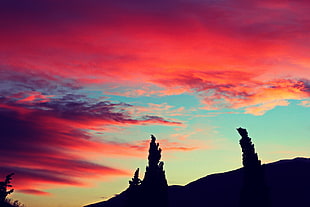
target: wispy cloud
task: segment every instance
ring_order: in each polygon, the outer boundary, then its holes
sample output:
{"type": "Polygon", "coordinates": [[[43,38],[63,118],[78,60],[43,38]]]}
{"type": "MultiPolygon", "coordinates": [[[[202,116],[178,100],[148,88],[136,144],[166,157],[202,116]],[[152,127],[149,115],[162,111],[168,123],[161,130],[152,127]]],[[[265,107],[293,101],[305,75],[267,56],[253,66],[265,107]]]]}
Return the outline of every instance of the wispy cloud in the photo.
{"type": "MultiPolygon", "coordinates": [[[[107,141],[97,136],[93,132],[104,132],[106,126],[114,125],[119,126],[153,124],[170,125],[180,125],[180,122],[169,121],[162,117],[145,115],[135,116],[127,111],[126,109],[134,106],[123,103],[115,103],[108,101],[102,101],[81,95],[66,94],[62,97],[48,99],[42,98],[41,94],[36,92],[29,94],[28,92],[10,96],[9,98],[2,97],[0,108],[0,127],[1,133],[0,142],[2,143],[0,147],[0,163],[1,167],[0,174],[4,174],[10,172],[16,172],[16,185],[19,192],[38,193],[33,191],[23,190],[47,184],[52,185],[86,185],[85,178],[94,178],[101,174],[103,178],[110,176],[128,176],[128,172],[124,169],[111,167],[101,164],[91,162],[92,154],[103,157],[124,156],[142,157],[141,152],[136,150],[135,144],[126,142],[107,141]],[[32,98],[32,94],[39,94],[38,98],[32,98]],[[29,99],[23,97],[28,94],[29,99]]],[[[39,195],[45,195],[41,190],[39,195]]]]}
{"type": "Polygon", "coordinates": [[[244,109],[246,113],[250,113],[256,115],[261,115],[277,106],[289,105],[288,100],[302,100],[309,97],[309,80],[303,79],[292,79],[288,78],[269,80],[264,81],[258,80],[254,72],[252,73],[239,71],[231,72],[233,71],[201,72],[199,71],[182,74],[170,75],[170,79],[155,80],[167,87],[182,85],[190,91],[197,95],[205,106],[201,108],[211,110],[227,108],[240,109],[244,109]]]}
{"type": "Polygon", "coordinates": [[[33,189],[21,189],[23,190],[18,190],[18,192],[19,192],[27,194],[39,195],[43,195],[47,196],[51,195],[50,193],[46,192],[33,189]]]}

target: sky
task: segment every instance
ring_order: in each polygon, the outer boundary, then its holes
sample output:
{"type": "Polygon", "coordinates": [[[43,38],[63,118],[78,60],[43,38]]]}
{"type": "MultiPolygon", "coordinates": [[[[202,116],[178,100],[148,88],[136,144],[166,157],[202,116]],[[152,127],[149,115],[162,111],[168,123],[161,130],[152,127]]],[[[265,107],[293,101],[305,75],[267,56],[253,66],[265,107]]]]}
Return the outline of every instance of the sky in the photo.
{"type": "Polygon", "coordinates": [[[240,168],[242,164],[237,127],[247,128],[261,160],[265,163],[297,157],[310,157],[310,125],[308,120],[310,103],[310,2],[306,0],[161,0],[154,1],[128,0],[103,1],[97,0],[1,0],[0,12],[0,176],[4,179],[7,174],[15,172],[12,182],[15,191],[10,197],[30,207],[75,207],[104,200],[126,189],[135,169],[139,167],[143,178],[147,161],[147,151],[151,133],[155,135],[162,149],[162,158],[169,185],[183,185],[206,175],[240,168]]]}

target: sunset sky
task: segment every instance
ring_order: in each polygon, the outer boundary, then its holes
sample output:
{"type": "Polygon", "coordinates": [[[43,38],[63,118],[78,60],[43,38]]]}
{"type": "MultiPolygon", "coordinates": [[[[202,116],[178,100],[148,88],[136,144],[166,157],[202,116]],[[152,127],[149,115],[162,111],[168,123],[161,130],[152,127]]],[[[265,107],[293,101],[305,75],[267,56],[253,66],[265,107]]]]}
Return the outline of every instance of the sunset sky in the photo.
{"type": "Polygon", "coordinates": [[[246,127],[263,163],[296,157],[310,157],[310,57],[310,1],[302,0],[123,0],[106,1],[101,0],[1,0],[0,8],[0,179],[14,171],[13,184],[15,191],[10,197],[18,200],[28,207],[74,207],[104,200],[125,189],[136,168],[141,168],[141,178],[145,172],[149,139],[152,133],[156,136],[163,151],[162,155],[169,185],[178,184],[182,185],[209,174],[231,170],[241,167],[241,152],[236,127],[246,127]]]}

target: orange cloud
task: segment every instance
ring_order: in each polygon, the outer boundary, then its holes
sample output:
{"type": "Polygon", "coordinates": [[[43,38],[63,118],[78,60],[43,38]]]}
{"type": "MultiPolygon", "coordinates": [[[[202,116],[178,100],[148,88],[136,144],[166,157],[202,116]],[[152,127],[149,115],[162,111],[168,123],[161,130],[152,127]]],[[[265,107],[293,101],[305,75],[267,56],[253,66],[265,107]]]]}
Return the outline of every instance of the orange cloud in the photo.
{"type": "Polygon", "coordinates": [[[300,105],[307,107],[310,107],[310,101],[308,100],[304,100],[306,101],[301,101],[300,105]]]}
{"type": "Polygon", "coordinates": [[[289,105],[289,102],[284,100],[275,100],[277,101],[266,102],[268,103],[263,103],[258,106],[252,106],[248,107],[245,109],[245,113],[256,115],[258,116],[261,115],[265,114],[268,111],[276,107],[277,106],[285,106],[289,105]]]}

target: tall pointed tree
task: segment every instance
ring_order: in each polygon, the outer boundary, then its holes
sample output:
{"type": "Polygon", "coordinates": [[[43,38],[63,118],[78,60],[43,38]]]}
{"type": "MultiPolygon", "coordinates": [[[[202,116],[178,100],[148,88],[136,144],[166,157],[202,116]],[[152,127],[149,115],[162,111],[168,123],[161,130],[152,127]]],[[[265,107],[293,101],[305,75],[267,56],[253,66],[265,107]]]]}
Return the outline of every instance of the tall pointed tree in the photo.
{"type": "Polygon", "coordinates": [[[243,158],[242,163],[243,161],[243,166],[248,169],[251,168],[256,168],[261,166],[261,162],[258,158],[258,156],[256,152],[255,151],[254,145],[252,142],[250,137],[248,137],[248,133],[246,129],[241,128],[237,128],[238,131],[241,136],[241,138],[239,142],[243,153],[242,156],[243,158]]]}
{"type": "Polygon", "coordinates": [[[241,137],[239,142],[242,149],[243,155],[242,153],[243,161],[242,159],[244,176],[243,179],[243,186],[241,190],[240,207],[270,207],[270,202],[268,194],[268,190],[265,184],[264,175],[264,170],[260,160],[259,161],[258,156],[255,150],[254,145],[251,140],[246,129],[242,128],[238,128],[237,130],[241,137]]]}
{"type": "Polygon", "coordinates": [[[127,194],[128,198],[126,206],[129,207],[168,207],[168,186],[163,167],[164,163],[160,161],[161,157],[161,148],[159,148],[159,143],[156,143],[156,139],[155,136],[151,135],[151,140],[149,149],[148,160],[148,166],[146,167],[146,171],[142,182],[139,178],[139,168],[135,171],[134,176],[129,182],[129,187],[127,190],[127,194]]]}
{"type": "Polygon", "coordinates": [[[168,186],[163,167],[164,163],[160,161],[161,157],[161,148],[159,148],[159,143],[156,143],[156,139],[155,136],[151,135],[151,139],[148,158],[148,164],[142,184],[143,195],[143,199],[145,202],[145,206],[154,207],[168,207],[168,186]]]}

